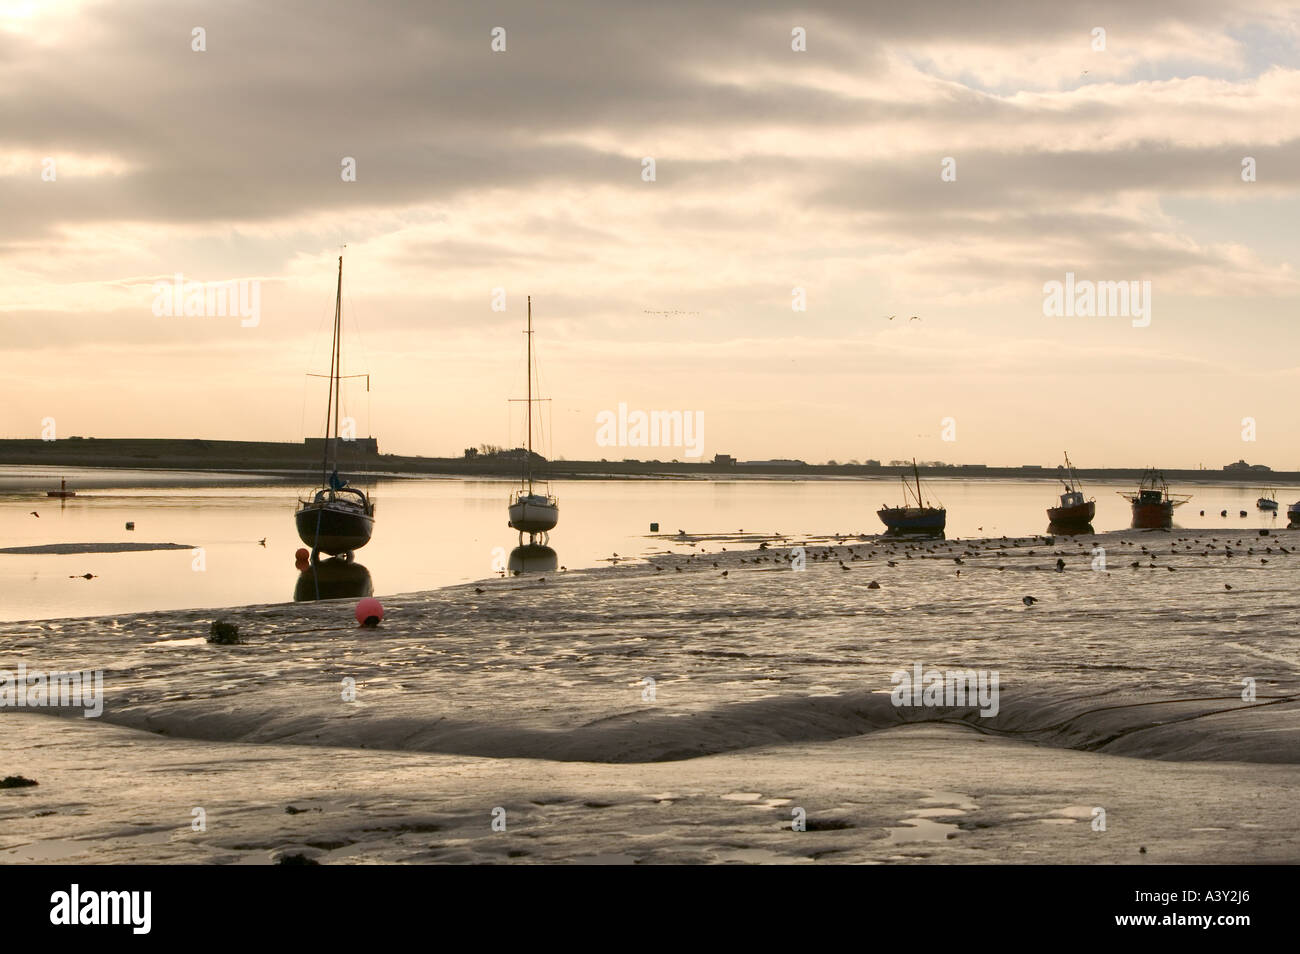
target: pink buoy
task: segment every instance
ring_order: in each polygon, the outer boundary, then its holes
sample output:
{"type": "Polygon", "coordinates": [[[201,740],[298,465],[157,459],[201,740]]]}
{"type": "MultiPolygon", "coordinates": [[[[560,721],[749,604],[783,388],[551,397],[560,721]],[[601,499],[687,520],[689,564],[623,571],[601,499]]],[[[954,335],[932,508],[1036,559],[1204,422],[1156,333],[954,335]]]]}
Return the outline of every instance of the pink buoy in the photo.
{"type": "Polygon", "coordinates": [[[300,563],[308,561],[310,556],[309,551],[305,548],[300,548],[295,551],[295,561],[300,563]]]}
{"type": "Polygon", "coordinates": [[[355,616],[361,626],[366,627],[376,627],[383,618],[383,608],[379,601],[372,597],[367,597],[358,602],[355,611],[355,616]]]}

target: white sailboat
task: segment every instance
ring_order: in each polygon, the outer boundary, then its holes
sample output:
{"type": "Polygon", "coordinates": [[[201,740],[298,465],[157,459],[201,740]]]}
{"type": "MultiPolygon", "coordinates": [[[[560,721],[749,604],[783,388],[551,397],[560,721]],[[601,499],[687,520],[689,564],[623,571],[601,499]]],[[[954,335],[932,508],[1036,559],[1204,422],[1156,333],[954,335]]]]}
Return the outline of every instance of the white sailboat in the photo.
{"type": "Polygon", "coordinates": [[[521,544],[524,533],[528,534],[530,544],[539,543],[545,544],[549,539],[549,533],[558,523],[558,500],[548,492],[538,493],[535,488],[533,468],[532,433],[532,405],[544,399],[533,397],[534,360],[533,355],[533,335],[531,313],[531,295],[528,300],[527,353],[527,443],[523,474],[520,489],[512,494],[508,506],[509,526],[519,531],[521,544]]]}

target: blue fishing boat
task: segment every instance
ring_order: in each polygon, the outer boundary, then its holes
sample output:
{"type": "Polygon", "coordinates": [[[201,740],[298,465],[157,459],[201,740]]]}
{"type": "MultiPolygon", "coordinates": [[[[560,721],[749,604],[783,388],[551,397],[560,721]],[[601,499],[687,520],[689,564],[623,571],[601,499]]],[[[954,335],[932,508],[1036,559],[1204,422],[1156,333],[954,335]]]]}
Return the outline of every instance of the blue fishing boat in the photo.
{"type": "Polygon", "coordinates": [[[905,494],[905,500],[903,506],[893,507],[884,504],[877,514],[887,528],[888,533],[942,534],[946,525],[946,509],[941,505],[937,507],[932,506],[924,499],[917,465],[914,458],[913,464],[915,487],[907,481],[905,476],[901,477],[905,494]],[[915,505],[911,502],[914,497],[915,505]]]}

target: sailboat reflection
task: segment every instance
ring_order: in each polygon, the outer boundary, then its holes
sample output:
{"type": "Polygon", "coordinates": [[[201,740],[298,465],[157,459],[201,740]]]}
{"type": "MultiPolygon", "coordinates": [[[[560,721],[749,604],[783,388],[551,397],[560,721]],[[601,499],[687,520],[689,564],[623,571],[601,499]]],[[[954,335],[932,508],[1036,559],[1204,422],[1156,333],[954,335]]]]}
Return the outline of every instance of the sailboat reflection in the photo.
{"type": "Polygon", "coordinates": [[[509,572],[514,573],[549,571],[555,571],[558,566],[558,556],[555,550],[546,546],[534,544],[516,546],[510,553],[507,565],[509,572]]]}
{"type": "Polygon", "coordinates": [[[336,557],[312,563],[304,562],[299,564],[300,574],[296,583],[293,598],[295,602],[345,598],[359,598],[373,595],[373,586],[371,576],[367,568],[363,565],[336,557]]]}

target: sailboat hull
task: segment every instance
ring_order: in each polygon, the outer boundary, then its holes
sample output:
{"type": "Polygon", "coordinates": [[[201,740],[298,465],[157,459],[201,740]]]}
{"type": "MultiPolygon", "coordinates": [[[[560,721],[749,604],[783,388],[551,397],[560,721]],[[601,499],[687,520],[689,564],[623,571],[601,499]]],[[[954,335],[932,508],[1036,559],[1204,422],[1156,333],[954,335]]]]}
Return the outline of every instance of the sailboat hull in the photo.
{"type": "Polygon", "coordinates": [[[878,516],[891,533],[935,533],[944,531],[946,524],[946,509],[926,507],[893,507],[879,509],[878,516]]]}
{"type": "Polygon", "coordinates": [[[313,550],[335,555],[351,552],[364,546],[370,541],[374,524],[374,517],[358,508],[312,503],[301,506],[295,516],[297,531],[302,542],[313,550]]]}
{"type": "Polygon", "coordinates": [[[546,497],[539,495],[532,495],[519,498],[510,504],[508,510],[509,515],[508,526],[522,532],[531,533],[548,532],[558,524],[558,504],[546,497]]]}

